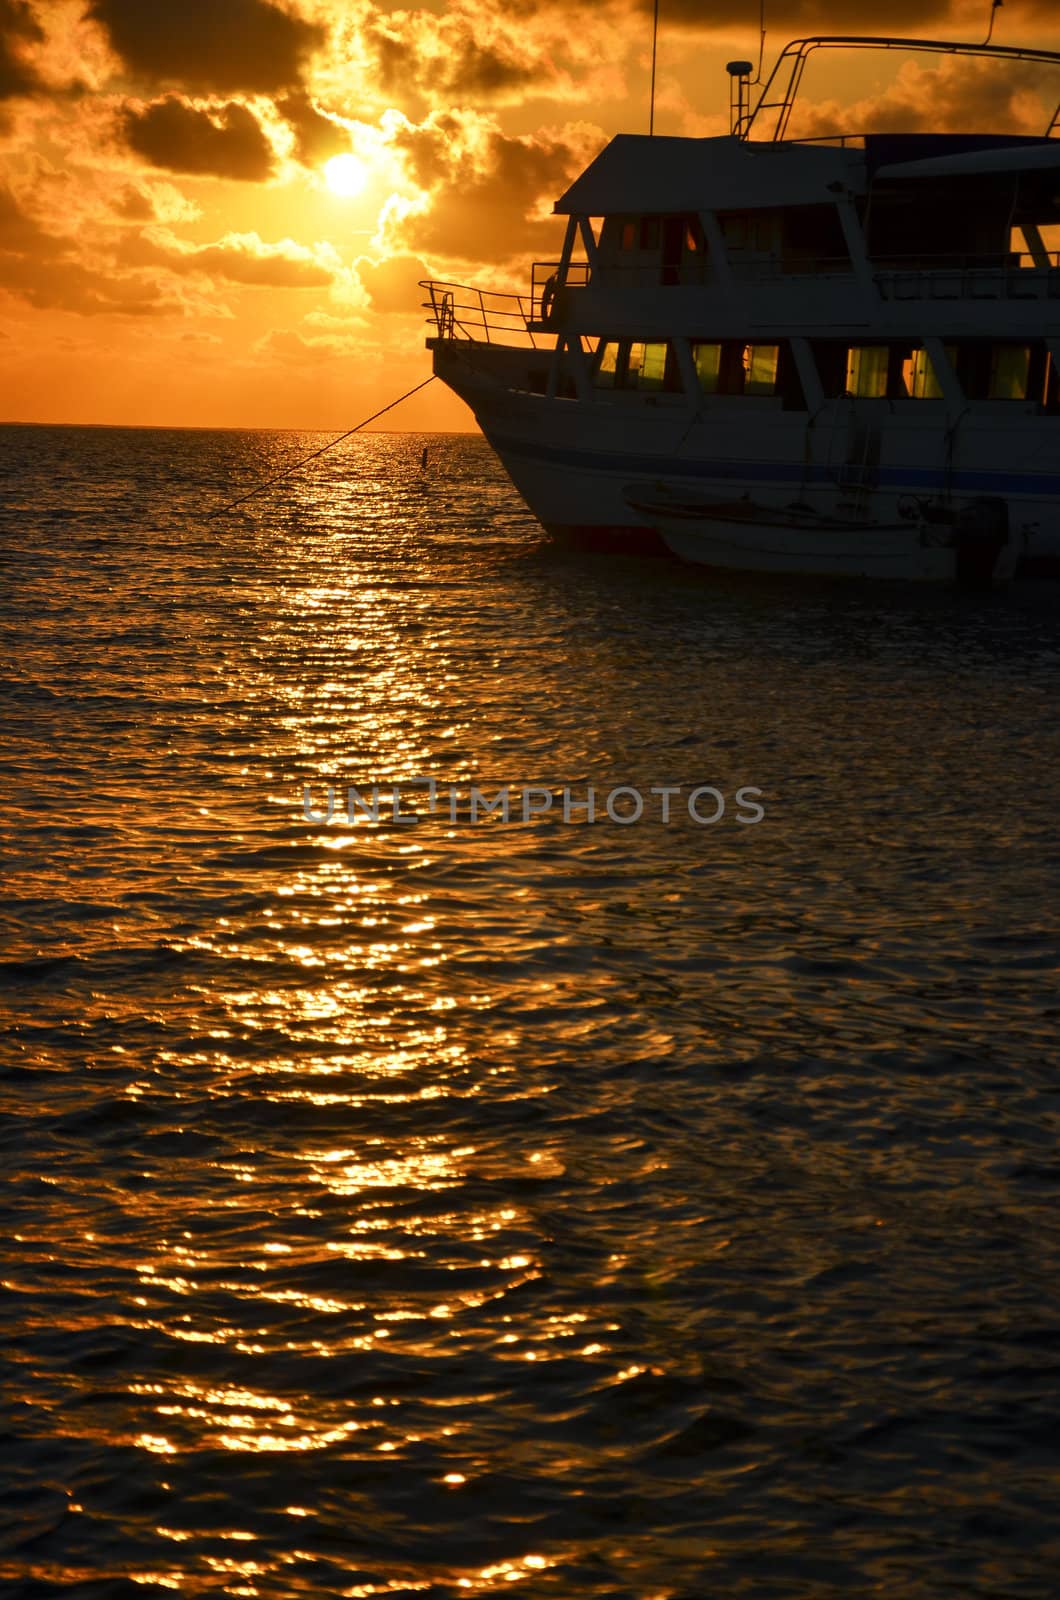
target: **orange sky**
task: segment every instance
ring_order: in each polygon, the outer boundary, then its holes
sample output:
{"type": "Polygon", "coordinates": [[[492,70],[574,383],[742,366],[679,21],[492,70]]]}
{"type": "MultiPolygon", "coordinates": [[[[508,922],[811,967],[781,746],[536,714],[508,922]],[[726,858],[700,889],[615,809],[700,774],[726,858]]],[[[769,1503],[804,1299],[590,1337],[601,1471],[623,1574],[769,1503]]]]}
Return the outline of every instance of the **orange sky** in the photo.
{"type": "MultiPolygon", "coordinates": [[[[550,203],[613,132],[646,130],[650,4],[624,0],[431,0],[417,7],[363,0],[0,0],[0,420],[344,429],[429,374],[419,278],[432,276],[525,290],[532,260],[556,254],[561,236],[550,203]]],[[[1060,87],[1032,69],[999,76],[949,60],[936,70],[881,55],[823,60],[809,79],[806,129],[985,125],[1042,133],[1060,87]]],[[[756,55],[758,0],[662,0],[656,131],[707,135],[727,131],[727,58],[756,55]]],[[[787,38],[813,32],[885,32],[982,39],[990,10],[981,0],[769,0],[767,60],[787,38]]],[[[995,25],[998,42],[1060,48],[1060,10],[1053,0],[1006,0],[995,25]]],[[[471,428],[470,412],[436,384],[380,423],[381,427],[471,428]]]]}

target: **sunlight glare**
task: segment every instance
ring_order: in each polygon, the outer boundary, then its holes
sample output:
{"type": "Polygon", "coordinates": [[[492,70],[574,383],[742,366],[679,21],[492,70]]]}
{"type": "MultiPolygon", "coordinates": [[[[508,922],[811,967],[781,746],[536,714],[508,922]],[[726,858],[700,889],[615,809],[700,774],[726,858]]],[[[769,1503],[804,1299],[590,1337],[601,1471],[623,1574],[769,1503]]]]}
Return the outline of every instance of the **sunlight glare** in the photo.
{"type": "Polygon", "coordinates": [[[344,198],[353,198],[363,192],[367,182],[367,172],[363,162],[351,152],[335,156],[326,162],[323,169],[326,184],[334,195],[344,198]]]}

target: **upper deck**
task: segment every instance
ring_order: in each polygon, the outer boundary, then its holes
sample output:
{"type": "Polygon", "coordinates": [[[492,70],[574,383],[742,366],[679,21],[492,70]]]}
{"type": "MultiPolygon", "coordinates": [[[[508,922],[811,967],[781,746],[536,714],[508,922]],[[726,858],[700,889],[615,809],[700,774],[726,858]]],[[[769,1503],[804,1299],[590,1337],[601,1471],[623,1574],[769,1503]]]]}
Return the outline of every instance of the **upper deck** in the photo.
{"type": "Polygon", "coordinates": [[[753,111],[745,103],[749,63],[733,63],[732,133],[712,139],[623,134],[614,137],[554,205],[569,222],[561,259],[535,265],[526,323],[531,334],[583,339],[808,335],[1060,338],[1060,230],[1060,180],[1060,118],[1056,113],[1038,137],[977,131],[843,134],[804,140],[787,136],[805,64],[814,50],[844,47],[922,51],[1055,66],[1060,87],[1060,53],[932,41],[823,36],[794,42],[783,51],[753,111]]]}

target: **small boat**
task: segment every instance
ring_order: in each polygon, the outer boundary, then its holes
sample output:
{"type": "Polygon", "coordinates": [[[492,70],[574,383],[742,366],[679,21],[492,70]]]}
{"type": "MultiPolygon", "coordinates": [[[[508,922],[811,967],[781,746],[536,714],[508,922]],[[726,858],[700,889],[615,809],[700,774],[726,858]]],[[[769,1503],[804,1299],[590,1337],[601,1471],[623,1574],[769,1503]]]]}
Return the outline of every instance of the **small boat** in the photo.
{"type": "Polygon", "coordinates": [[[1009,530],[1004,502],[982,500],[946,516],[935,510],[931,520],[920,507],[911,506],[904,520],[886,523],[827,514],[799,501],[778,508],[757,503],[749,497],[726,501],[689,497],[660,483],[648,490],[634,484],[625,491],[625,501],[682,559],[715,568],[745,572],[893,580],[983,586],[1008,580],[1014,572],[1018,551],[1009,530]]]}

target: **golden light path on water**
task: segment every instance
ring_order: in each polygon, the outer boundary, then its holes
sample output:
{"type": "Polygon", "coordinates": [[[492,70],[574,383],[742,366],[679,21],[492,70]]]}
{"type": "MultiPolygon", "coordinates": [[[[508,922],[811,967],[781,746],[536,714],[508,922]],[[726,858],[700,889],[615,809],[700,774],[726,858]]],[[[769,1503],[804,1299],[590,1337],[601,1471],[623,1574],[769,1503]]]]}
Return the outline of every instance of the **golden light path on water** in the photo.
{"type": "Polygon", "coordinates": [[[1041,773],[1059,754],[1040,709],[1056,686],[1056,620],[1041,606],[746,590],[547,550],[477,440],[424,441],[371,437],[227,526],[195,516],[207,486],[233,493],[306,447],[288,435],[122,435],[61,440],[26,479],[28,544],[5,605],[39,622],[9,693],[20,798],[7,811],[19,944],[4,976],[10,1049],[3,1151],[15,1205],[4,1426],[15,1520],[0,1544],[0,1580],[28,1593],[158,1591],[263,1597],[488,1594],[650,1600],[880,1593],[930,1600],[942,1548],[967,1600],[1042,1596],[1052,1525],[1046,1368],[1055,1307],[1055,895],[1044,887],[1055,825],[1041,773]],[[564,820],[469,819],[468,787],[762,786],[768,810],[761,827],[564,820]],[[417,824],[345,806],[398,783],[417,824]],[[431,776],[465,796],[453,817],[412,782],[431,776]],[[991,803],[968,803],[970,761],[991,803]]]}

